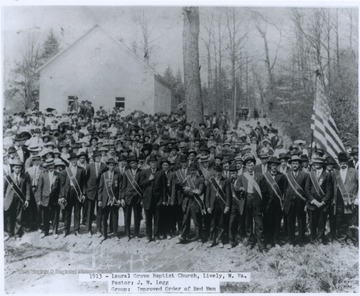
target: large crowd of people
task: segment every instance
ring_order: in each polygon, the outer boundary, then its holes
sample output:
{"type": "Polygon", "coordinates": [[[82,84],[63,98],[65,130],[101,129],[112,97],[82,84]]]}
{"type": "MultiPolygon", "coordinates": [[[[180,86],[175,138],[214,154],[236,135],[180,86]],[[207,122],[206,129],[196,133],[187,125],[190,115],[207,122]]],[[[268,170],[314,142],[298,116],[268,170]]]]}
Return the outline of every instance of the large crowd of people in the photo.
{"type": "Polygon", "coordinates": [[[149,115],[138,111],[126,116],[119,110],[106,111],[102,108],[95,112],[87,100],[73,106],[68,113],[60,114],[50,108],[43,112],[37,110],[18,113],[4,118],[3,157],[4,179],[4,214],[5,240],[20,239],[26,232],[38,231],[41,238],[51,234],[55,240],[70,235],[94,237],[127,241],[135,238],[149,242],[172,238],[179,244],[198,241],[209,247],[232,248],[239,244],[253,249],[256,245],[261,253],[277,245],[289,244],[302,246],[307,243],[326,244],[335,240],[343,244],[358,243],[358,147],[354,146],[346,153],[341,152],[336,160],[326,154],[323,147],[310,148],[302,139],[286,145],[276,128],[270,123],[266,126],[258,122],[252,127],[248,121],[240,121],[232,127],[225,114],[207,115],[199,125],[187,121],[184,112],[149,115]],[[124,233],[119,231],[119,214],[122,210],[124,217],[124,233]],[[145,224],[145,237],[140,231],[145,224]]]}

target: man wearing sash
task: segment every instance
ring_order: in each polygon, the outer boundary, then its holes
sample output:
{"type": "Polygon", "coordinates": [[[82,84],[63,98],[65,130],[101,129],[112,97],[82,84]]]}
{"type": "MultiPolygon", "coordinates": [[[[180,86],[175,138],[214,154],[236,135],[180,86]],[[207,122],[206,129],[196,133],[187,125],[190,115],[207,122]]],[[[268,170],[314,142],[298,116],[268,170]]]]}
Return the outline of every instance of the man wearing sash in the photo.
{"type": "Polygon", "coordinates": [[[348,166],[348,156],[344,153],[339,153],[338,158],[340,169],[335,171],[335,179],[336,191],[334,195],[335,211],[337,232],[336,235],[339,242],[343,244],[348,243],[348,239],[354,240],[354,236],[351,231],[350,227],[352,223],[353,216],[357,217],[358,213],[357,211],[358,201],[358,175],[357,170],[348,166]]]}
{"type": "Polygon", "coordinates": [[[182,204],[184,197],[183,185],[185,179],[189,173],[188,170],[188,160],[186,154],[180,154],[179,159],[180,164],[180,168],[176,169],[174,172],[174,178],[172,186],[171,197],[170,205],[173,205],[173,213],[178,232],[181,232],[182,228],[183,216],[184,210],[183,212],[182,204]]]}
{"type": "Polygon", "coordinates": [[[266,243],[268,243],[273,247],[277,244],[279,244],[279,236],[281,221],[281,214],[283,206],[283,190],[285,179],[285,177],[282,173],[278,172],[278,166],[280,165],[280,161],[275,157],[271,157],[267,163],[270,168],[270,171],[265,173],[260,181],[260,186],[263,198],[264,206],[264,235],[266,243]]]}
{"type": "Polygon", "coordinates": [[[22,223],[22,219],[23,209],[26,209],[28,207],[30,199],[30,182],[28,176],[22,172],[23,164],[20,160],[16,159],[11,164],[13,172],[4,177],[4,223],[7,228],[6,230],[8,234],[5,238],[5,240],[15,236],[15,239],[20,239],[23,234],[22,223]]]}
{"type": "Polygon", "coordinates": [[[104,240],[108,239],[108,220],[110,214],[110,222],[112,225],[112,229],[116,240],[120,239],[118,235],[118,217],[119,207],[121,203],[120,200],[120,196],[121,176],[115,169],[117,163],[114,159],[110,158],[107,162],[108,170],[102,174],[100,180],[98,190],[98,206],[102,208],[103,232],[104,240]]]}
{"type": "Polygon", "coordinates": [[[142,205],[141,207],[142,199],[142,190],[139,184],[140,179],[140,175],[141,169],[138,168],[138,160],[136,156],[132,154],[128,159],[130,166],[125,172],[122,178],[122,182],[120,191],[120,195],[121,201],[124,207],[125,221],[125,231],[129,241],[131,238],[131,223],[132,211],[134,214],[134,237],[137,238],[139,237],[139,232],[141,219],[142,205]]]}
{"type": "Polygon", "coordinates": [[[245,228],[245,194],[244,190],[241,191],[239,186],[240,178],[238,174],[238,168],[237,164],[231,164],[229,169],[230,173],[231,194],[232,194],[231,208],[229,228],[229,233],[230,243],[228,248],[230,249],[236,246],[238,236],[242,241],[246,235],[245,228]]]}
{"type": "Polygon", "coordinates": [[[47,170],[43,171],[39,179],[38,186],[35,197],[41,213],[43,223],[43,227],[41,235],[41,239],[49,234],[49,230],[50,220],[52,220],[53,226],[53,234],[55,239],[59,238],[58,237],[58,231],[59,217],[60,211],[59,200],[61,181],[60,174],[54,170],[55,166],[54,159],[51,158],[46,161],[45,165],[47,170]]]}
{"type": "Polygon", "coordinates": [[[249,154],[244,156],[244,164],[246,171],[240,177],[240,181],[238,186],[241,190],[245,191],[246,197],[245,217],[246,223],[246,232],[248,240],[244,245],[249,245],[252,250],[257,242],[260,253],[263,252],[264,248],[263,235],[263,199],[259,184],[262,175],[258,171],[257,174],[254,170],[255,164],[255,159],[253,155],[249,154]],[[255,232],[254,234],[253,227],[255,223],[255,232]]]}
{"type": "Polygon", "coordinates": [[[301,162],[301,158],[297,155],[292,155],[289,161],[292,170],[285,174],[286,178],[284,189],[284,211],[287,216],[288,226],[288,238],[290,244],[295,245],[295,231],[296,219],[298,224],[299,242],[300,246],[303,246],[305,237],[305,228],[306,218],[305,207],[310,188],[310,179],[308,174],[304,172],[300,171],[301,162]]]}
{"type": "MultiPolygon", "coordinates": [[[[206,191],[209,186],[210,178],[214,176],[214,172],[212,168],[209,168],[209,164],[210,160],[209,156],[201,156],[199,160],[199,169],[201,174],[204,178],[204,196],[206,196],[206,191]]],[[[204,227],[204,241],[207,241],[210,235],[211,221],[211,215],[207,212],[206,214],[202,216],[204,227]]]]}
{"type": "Polygon", "coordinates": [[[161,167],[165,174],[166,180],[166,185],[165,194],[160,210],[159,224],[160,226],[160,233],[164,239],[171,239],[170,233],[172,233],[175,226],[174,214],[172,214],[173,206],[171,206],[171,194],[173,179],[173,172],[170,171],[170,167],[171,163],[169,159],[163,158],[160,162],[161,167]]]}
{"type": "Polygon", "coordinates": [[[77,165],[78,158],[75,153],[71,153],[69,159],[71,164],[63,172],[63,180],[62,189],[60,195],[60,202],[63,203],[65,199],[67,204],[65,210],[65,229],[64,238],[70,233],[71,220],[71,215],[74,208],[74,233],[76,236],[79,234],[80,226],[80,218],[81,204],[85,201],[86,183],[86,174],[85,169],[77,165]]]}
{"type": "Polygon", "coordinates": [[[157,157],[155,154],[151,154],[148,160],[151,168],[141,171],[139,180],[139,184],[143,192],[143,206],[145,211],[146,223],[146,229],[147,241],[148,243],[154,240],[160,239],[159,232],[159,210],[165,195],[166,182],[166,178],[164,172],[158,168],[157,157]],[[154,232],[153,229],[153,223],[154,225],[154,232]]]}
{"type": "Polygon", "coordinates": [[[185,178],[182,183],[184,195],[183,194],[182,208],[184,213],[181,234],[179,238],[179,243],[185,243],[188,239],[190,231],[190,223],[191,219],[193,220],[195,225],[196,231],[196,237],[197,241],[202,242],[203,239],[202,234],[202,216],[201,209],[200,205],[204,206],[203,200],[200,200],[203,194],[204,190],[204,178],[198,175],[198,168],[197,164],[193,163],[189,165],[189,174],[185,178]]]}
{"type": "Polygon", "coordinates": [[[324,244],[328,243],[325,240],[325,230],[326,222],[333,192],[333,187],[331,175],[326,171],[325,166],[325,162],[324,158],[320,157],[315,157],[313,160],[313,165],[315,169],[311,170],[309,174],[311,182],[310,183],[310,190],[307,202],[307,208],[309,212],[311,235],[311,242],[313,243],[321,240],[324,244]]]}
{"type": "Polygon", "coordinates": [[[337,168],[338,169],[339,168],[337,163],[333,157],[329,156],[325,158],[326,168],[327,171],[331,176],[333,187],[331,199],[329,205],[329,222],[331,239],[332,243],[336,238],[336,228],[335,205],[334,207],[335,203],[334,197],[337,192],[337,187],[335,177],[336,179],[335,173],[337,168]]]}
{"type": "Polygon", "coordinates": [[[219,243],[219,247],[223,248],[225,232],[224,217],[225,214],[229,213],[231,204],[231,193],[230,180],[222,176],[223,172],[223,168],[219,165],[214,167],[215,176],[210,178],[210,183],[207,189],[206,194],[206,205],[208,213],[211,214],[211,224],[210,237],[211,241],[208,247],[212,247],[219,243]]]}
{"type": "Polygon", "coordinates": [[[105,163],[100,162],[101,154],[98,150],[93,150],[93,156],[94,162],[90,163],[86,168],[86,181],[87,183],[86,190],[87,188],[86,195],[87,211],[86,216],[87,214],[86,223],[86,230],[88,233],[88,237],[91,238],[92,236],[92,224],[95,207],[96,204],[97,220],[97,228],[98,236],[102,236],[102,223],[101,214],[102,208],[97,206],[98,194],[98,188],[100,180],[102,173],[106,171],[107,167],[105,163]]]}

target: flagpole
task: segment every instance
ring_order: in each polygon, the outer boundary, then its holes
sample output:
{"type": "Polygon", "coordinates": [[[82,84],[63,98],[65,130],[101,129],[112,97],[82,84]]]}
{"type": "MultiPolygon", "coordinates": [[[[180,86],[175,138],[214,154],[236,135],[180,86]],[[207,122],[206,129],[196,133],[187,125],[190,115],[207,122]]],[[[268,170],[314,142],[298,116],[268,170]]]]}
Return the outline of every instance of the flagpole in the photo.
{"type": "MultiPolygon", "coordinates": [[[[316,100],[317,83],[318,76],[320,76],[320,72],[317,68],[317,70],[315,70],[315,85],[314,100],[316,100]]],[[[311,137],[310,155],[309,160],[313,159],[312,158],[313,150],[313,142],[314,134],[314,130],[312,130],[311,137]]]]}

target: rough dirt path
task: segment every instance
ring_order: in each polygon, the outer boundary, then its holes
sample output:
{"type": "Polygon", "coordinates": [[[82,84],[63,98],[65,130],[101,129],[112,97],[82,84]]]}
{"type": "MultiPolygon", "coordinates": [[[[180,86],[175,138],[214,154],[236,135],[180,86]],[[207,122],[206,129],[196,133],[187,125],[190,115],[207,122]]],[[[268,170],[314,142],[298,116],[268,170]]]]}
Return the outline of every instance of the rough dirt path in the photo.
{"type": "Polygon", "coordinates": [[[145,238],[128,242],[126,238],[122,238],[119,242],[110,239],[100,244],[101,239],[94,237],[90,240],[86,235],[61,237],[56,240],[51,236],[40,239],[37,232],[25,234],[22,241],[8,241],[5,245],[5,289],[7,293],[107,293],[107,284],[99,282],[79,282],[77,274],[59,274],[73,272],[79,269],[88,270],[110,270],[114,272],[172,272],[176,271],[189,272],[214,271],[225,272],[251,272],[251,283],[240,283],[235,287],[229,287],[229,291],[250,292],[359,292],[358,284],[358,248],[351,246],[342,247],[337,243],[326,245],[308,245],[303,248],[286,246],[274,248],[264,255],[260,254],[256,249],[250,250],[241,245],[231,250],[223,249],[216,247],[209,249],[197,242],[193,242],[183,245],[176,244],[176,238],[146,244],[145,238]],[[34,274],[32,270],[51,270],[58,270],[57,274],[34,274]]]}

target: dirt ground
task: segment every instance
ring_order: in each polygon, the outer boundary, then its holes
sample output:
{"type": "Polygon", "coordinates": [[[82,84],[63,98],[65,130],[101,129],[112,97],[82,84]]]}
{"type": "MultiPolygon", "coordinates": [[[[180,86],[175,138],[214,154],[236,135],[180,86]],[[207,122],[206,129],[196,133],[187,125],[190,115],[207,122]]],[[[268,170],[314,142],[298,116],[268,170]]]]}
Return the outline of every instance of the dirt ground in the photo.
{"type": "Polygon", "coordinates": [[[101,243],[101,239],[96,237],[89,239],[85,233],[78,236],[71,234],[65,238],[60,235],[56,241],[52,235],[41,239],[38,232],[26,233],[20,241],[10,240],[4,244],[5,293],[107,293],[107,284],[102,282],[79,282],[79,275],[65,274],[37,274],[33,270],[47,270],[52,269],[61,272],[78,269],[93,270],[109,270],[113,272],[199,272],[203,271],[224,272],[251,272],[251,282],[245,283],[229,284],[222,288],[222,292],[274,292],[342,292],[359,293],[359,267],[358,249],[353,246],[342,247],[339,243],[331,243],[327,245],[307,245],[303,248],[286,245],[273,248],[263,255],[255,247],[252,251],[241,244],[229,251],[226,247],[221,249],[217,246],[210,249],[198,242],[192,242],[182,245],[176,244],[177,238],[146,244],[145,237],[128,241],[122,225],[119,230],[122,237],[118,242],[113,237],[101,243]]]}

